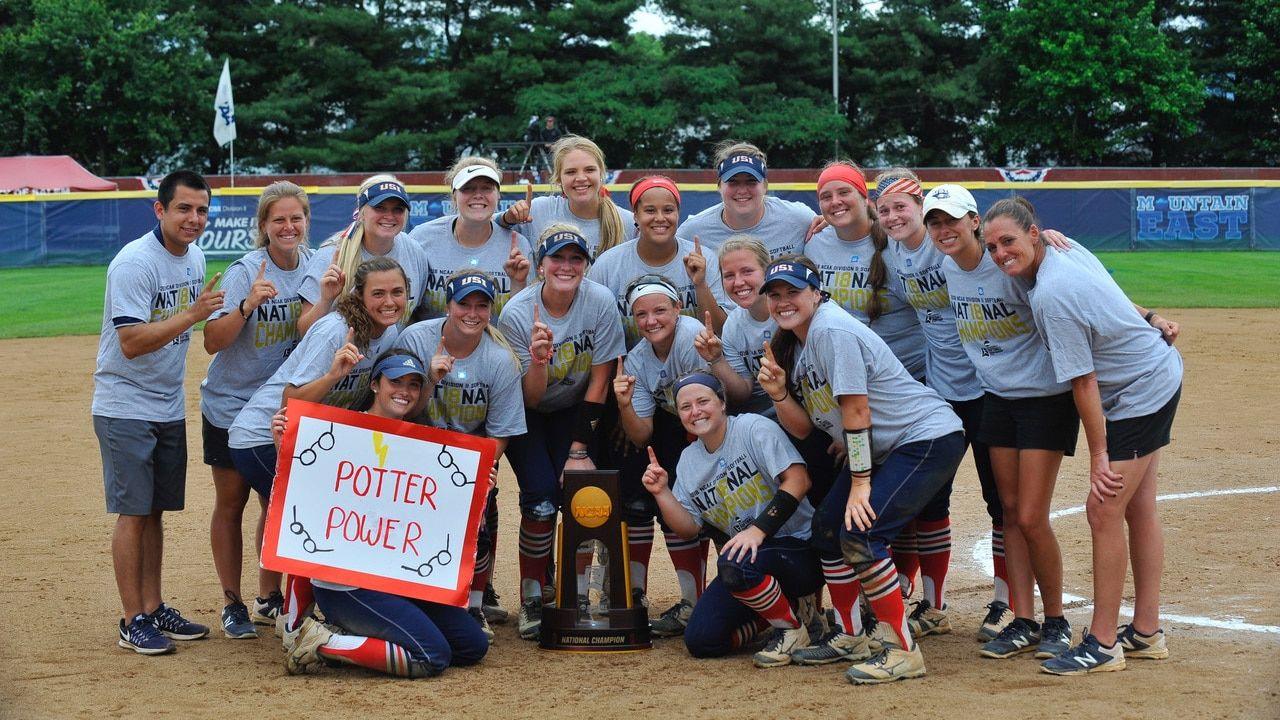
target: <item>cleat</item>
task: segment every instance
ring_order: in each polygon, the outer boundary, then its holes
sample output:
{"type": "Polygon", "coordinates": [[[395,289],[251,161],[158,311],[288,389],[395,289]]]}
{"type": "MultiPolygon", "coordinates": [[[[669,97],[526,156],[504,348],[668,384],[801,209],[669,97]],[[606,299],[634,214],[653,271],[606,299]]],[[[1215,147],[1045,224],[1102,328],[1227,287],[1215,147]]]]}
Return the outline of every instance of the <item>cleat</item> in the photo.
{"type": "Polygon", "coordinates": [[[871,626],[863,626],[868,628],[865,633],[867,637],[872,656],[888,648],[901,648],[901,640],[889,624],[877,621],[873,619],[871,626]]]}
{"type": "Polygon", "coordinates": [[[172,652],[177,648],[172,640],[165,636],[154,624],[150,616],[141,613],[133,617],[130,623],[126,626],[122,618],[119,622],[119,646],[144,655],[158,655],[172,652]]]}
{"type": "Polygon", "coordinates": [[[806,627],[802,625],[796,628],[774,628],[764,647],[753,655],[753,664],[759,668],[781,667],[791,663],[792,659],[792,653],[808,645],[810,641],[806,627]]]}
{"type": "Polygon", "coordinates": [[[522,604],[518,616],[518,632],[521,639],[535,641],[539,639],[542,614],[543,602],[540,597],[535,597],[525,600],[522,604]]]}
{"type": "Polygon", "coordinates": [[[934,608],[928,600],[922,600],[917,602],[908,619],[908,626],[914,638],[920,638],[930,635],[938,635],[951,633],[951,626],[944,608],[934,608]]]}
{"type": "Polygon", "coordinates": [[[509,612],[501,607],[499,601],[499,597],[491,584],[487,584],[484,591],[481,607],[490,623],[495,624],[505,624],[509,618],[509,612]]]}
{"type": "Polygon", "coordinates": [[[1016,618],[1000,631],[996,638],[984,644],[979,652],[983,657],[999,659],[1010,658],[1022,653],[1034,651],[1040,638],[1039,626],[1033,621],[1021,618],[1016,618]]]}
{"type": "Polygon", "coordinates": [[[837,628],[825,634],[815,643],[791,653],[791,662],[797,665],[808,666],[823,665],[840,661],[861,661],[872,657],[869,640],[865,635],[850,635],[837,628]]]}
{"type": "Polygon", "coordinates": [[[1046,659],[1055,657],[1071,649],[1071,629],[1069,623],[1064,619],[1046,618],[1041,627],[1040,640],[1035,656],[1039,659],[1046,659]]]}
{"type": "Polygon", "coordinates": [[[271,591],[266,598],[256,597],[250,618],[253,623],[257,625],[271,626],[275,624],[275,620],[282,612],[284,600],[282,594],[278,591],[271,591]]]}
{"type": "Polygon", "coordinates": [[[798,599],[796,613],[797,619],[806,626],[810,638],[821,638],[827,635],[829,630],[825,615],[818,606],[818,597],[815,593],[798,599]]]}
{"type": "Polygon", "coordinates": [[[984,643],[995,639],[1006,622],[1006,616],[1011,614],[1011,607],[1006,603],[998,599],[986,605],[988,611],[977,634],[977,639],[984,643]]]}
{"type": "Polygon", "coordinates": [[[912,650],[907,651],[897,647],[887,647],[878,654],[864,662],[856,664],[847,670],[845,676],[850,683],[858,685],[867,684],[877,684],[925,676],[925,667],[922,654],[918,646],[913,646],[912,650]]]}
{"type": "Polygon", "coordinates": [[[247,607],[242,602],[235,602],[225,606],[222,612],[221,619],[224,635],[230,639],[246,639],[258,637],[254,622],[251,622],[247,607]]]}
{"type": "Polygon", "coordinates": [[[177,640],[192,640],[204,638],[209,634],[209,627],[187,620],[175,609],[161,603],[159,607],[150,615],[151,621],[165,636],[177,640]]]}
{"type": "Polygon", "coordinates": [[[683,599],[662,613],[659,617],[650,623],[652,634],[658,637],[672,637],[682,635],[687,625],[693,611],[693,605],[683,599]]]}
{"type": "Polygon", "coordinates": [[[1163,630],[1159,628],[1153,635],[1143,635],[1137,632],[1130,623],[1118,628],[1117,641],[1123,649],[1125,659],[1166,659],[1169,655],[1163,630]]]}
{"type": "Polygon", "coordinates": [[[1086,634],[1081,643],[1061,654],[1042,663],[1041,668],[1043,672],[1058,675],[1074,675],[1125,670],[1126,665],[1124,649],[1118,641],[1111,649],[1101,647],[1094,635],[1086,634]]]}
{"type": "Polygon", "coordinates": [[[490,625],[487,618],[481,608],[468,608],[468,613],[477,623],[491,645],[494,642],[495,634],[490,625]]]}
{"type": "Polygon", "coordinates": [[[286,656],[285,663],[288,674],[292,675],[303,674],[320,665],[325,664],[318,652],[321,647],[327,643],[334,633],[318,621],[308,617],[294,633],[296,637],[295,644],[286,656]]]}

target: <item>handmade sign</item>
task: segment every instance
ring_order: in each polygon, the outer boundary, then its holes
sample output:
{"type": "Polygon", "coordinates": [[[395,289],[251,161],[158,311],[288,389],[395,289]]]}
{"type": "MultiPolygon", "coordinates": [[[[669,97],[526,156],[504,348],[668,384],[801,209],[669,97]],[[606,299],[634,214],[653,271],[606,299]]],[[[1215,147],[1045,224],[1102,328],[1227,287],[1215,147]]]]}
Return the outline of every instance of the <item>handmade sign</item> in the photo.
{"type": "Polygon", "coordinates": [[[474,568],[476,538],[497,443],[487,439],[292,399],[287,410],[289,421],[281,443],[264,536],[262,563],[267,569],[465,608],[474,568]]]}

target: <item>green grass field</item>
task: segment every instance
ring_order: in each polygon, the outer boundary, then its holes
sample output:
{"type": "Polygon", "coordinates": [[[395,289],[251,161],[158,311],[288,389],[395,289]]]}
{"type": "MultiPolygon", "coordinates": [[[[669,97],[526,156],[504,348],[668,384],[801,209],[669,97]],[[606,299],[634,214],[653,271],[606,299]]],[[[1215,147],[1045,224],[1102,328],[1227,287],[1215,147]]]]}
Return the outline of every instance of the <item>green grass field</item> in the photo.
{"type": "MultiPolygon", "coordinates": [[[[1280,252],[1155,252],[1098,253],[1102,261],[1135,303],[1155,308],[1280,308],[1280,252]]],[[[11,338],[98,334],[100,327],[106,268],[101,266],[0,269],[0,339],[11,338]]],[[[209,272],[222,271],[229,262],[209,261],[209,272]]]]}

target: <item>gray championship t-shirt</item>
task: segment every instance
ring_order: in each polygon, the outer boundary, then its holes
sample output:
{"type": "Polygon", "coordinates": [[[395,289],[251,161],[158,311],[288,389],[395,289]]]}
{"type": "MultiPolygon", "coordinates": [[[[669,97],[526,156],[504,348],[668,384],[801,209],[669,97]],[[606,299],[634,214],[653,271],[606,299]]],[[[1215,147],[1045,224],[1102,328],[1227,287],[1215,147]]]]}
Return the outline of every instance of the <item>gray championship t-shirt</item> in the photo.
{"type": "MultiPolygon", "coordinates": [[[[696,441],[684,449],[678,462],[673,494],[700,526],[707,523],[732,537],[749,526],[768,506],[779,490],[779,476],[790,466],[804,463],[799,453],[792,445],[784,431],[773,420],[754,414],[730,416],[724,440],[716,452],[708,452],[702,441],[696,441]]],[[[810,538],[813,509],[807,499],[801,498],[796,511],[773,537],[792,537],[803,540],[810,538]]]]}
{"type": "MultiPolygon", "coordinates": [[[[684,257],[692,253],[694,246],[692,242],[677,237],[677,250],[672,259],[661,266],[650,266],[639,257],[637,246],[639,241],[631,241],[602,253],[588,271],[588,277],[611,290],[624,325],[627,348],[633,347],[641,339],[625,295],[627,287],[634,279],[646,274],[662,275],[675,287],[683,305],[682,314],[701,319],[698,312],[695,286],[684,268],[684,257]]],[[[733,306],[724,293],[716,254],[704,247],[703,252],[706,262],[705,280],[717,304],[726,310],[733,306]]]]}
{"type": "Polygon", "coordinates": [[[799,254],[804,246],[805,235],[816,213],[807,205],[766,195],[764,213],[760,222],[750,228],[735,230],[725,224],[722,218],[723,201],[687,218],[677,229],[678,236],[691,239],[696,235],[705,249],[716,250],[731,236],[739,234],[752,235],[762,240],[771,257],[775,259],[787,255],[799,254]]]}
{"type": "Polygon", "coordinates": [[[1143,320],[1130,301],[1095,256],[1074,242],[1070,251],[1060,252],[1050,247],[1038,271],[1034,288],[1029,291],[1030,303],[1037,325],[1046,338],[1057,380],[1066,382],[1091,372],[1096,373],[1104,414],[1109,421],[1141,417],[1156,412],[1168,402],[1181,385],[1183,372],[1182,358],[1176,349],[1165,342],[1161,332],[1143,320]]]}
{"type": "Polygon", "coordinates": [[[671,392],[675,381],[688,372],[707,369],[707,364],[696,351],[694,340],[704,328],[703,324],[692,318],[680,316],[676,328],[672,346],[665,360],[659,360],[648,340],[641,340],[627,355],[624,364],[625,372],[637,378],[631,406],[639,418],[651,418],[659,408],[677,417],[671,392]]]}
{"type": "Polygon", "coordinates": [[[124,358],[117,329],[141,324],[164,321],[183,312],[196,302],[205,282],[205,258],[199,247],[192,242],[183,256],[174,256],[164,247],[158,227],[124,246],[108,267],[100,338],[94,375],[92,414],[106,417],[164,422],[185,420],[184,374],[191,333],[189,327],[161,348],[132,359],[124,358]]]}
{"type": "Polygon", "coordinates": [[[988,253],[984,252],[980,261],[973,271],[963,271],[950,256],[942,262],[960,341],[985,390],[1004,398],[1014,399],[1057,395],[1070,390],[1069,383],[1056,381],[1048,349],[1035,323],[1025,288],[1021,282],[1010,277],[998,268],[988,253]]]}
{"type": "Polygon", "coordinates": [[[844,443],[843,421],[838,399],[841,395],[867,395],[870,410],[873,463],[881,463],[892,450],[909,443],[939,438],[962,429],[961,421],[936,391],[914,380],[879,336],[830,302],[820,304],[810,323],[807,339],[797,354],[794,369],[787,374],[792,389],[800,398],[814,424],[843,447],[844,443]]]}
{"type": "Polygon", "coordinates": [[[748,379],[752,388],[751,396],[746,403],[730,408],[735,413],[749,412],[764,415],[771,418],[777,413],[774,405],[758,382],[758,374],[764,353],[763,344],[772,340],[778,326],[771,316],[759,322],[754,320],[746,308],[736,307],[729,313],[723,328],[721,340],[726,361],[737,374],[748,379]]]}
{"type": "MultiPolygon", "coordinates": [[[[521,435],[526,432],[519,363],[512,351],[485,332],[477,348],[465,358],[455,356],[452,370],[435,385],[425,408],[425,425],[458,432],[501,438],[521,435]]],[[[395,346],[416,354],[427,368],[438,347],[445,317],[415,323],[401,332],[395,346]]]]}
{"type": "Polygon", "coordinates": [[[847,242],[840,239],[832,226],[815,235],[805,247],[804,254],[818,266],[823,290],[829,293],[834,302],[859,321],[866,324],[882,338],[914,378],[921,379],[925,377],[925,338],[914,309],[909,305],[900,283],[896,282],[894,259],[888,251],[881,254],[886,266],[886,284],[879,292],[882,311],[873,323],[867,312],[875,291],[870,287],[870,270],[875,248],[869,236],[855,242],[847,242]]]}
{"type": "Polygon", "coordinates": [[[313,251],[302,245],[298,265],[292,270],[281,269],[272,261],[266,248],[255,249],[230,265],[223,275],[221,289],[225,292],[223,308],[212,315],[211,321],[239,311],[239,304],[248,296],[263,261],[267,262],[265,279],[273,283],[277,291],[276,297],[267,300],[253,311],[232,343],[216,354],[209,366],[207,376],[201,384],[201,411],[215,427],[228,429],[240,410],[258,388],[269,379],[298,344],[297,320],[301,312],[302,299],[298,291],[305,274],[306,263],[313,251]]]}
{"type": "MultiPolygon", "coordinates": [[[[441,317],[447,313],[446,287],[448,278],[456,272],[467,270],[480,270],[492,276],[498,292],[492,306],[492,315],[496,318],[512,294],[511,281],[504,268],[510,252],[511,231],[493,222],[491,235],[485,244],[477,248],[465,247],[456,240],[452,229],[457,216],[451,215],[427,222],[414,228],[409,236],[421,245],[430,261],[430,265],[424,302],[430,317],[441,317]]],[[[534,279],[529,241],[517,233],[517,242],[520,252],[531,261],[529,281],[534,279]]]]}
{"type": "Polygon", "coordinates": [[[888,264],[895,272],[895,279],[907,301],[914,309],[927,342],[925,350],[925,375],[929,386],[935,389],[946,399],[954,401],[972,400],[983,395],[982,385],[959,340],[942,262],[947,257],[927,237],[914,252],[898,241],[890,240],[886,252],[892,255],[892,262],[888,264]]]}
{"type": "Polygon", "coordinates": [[[553,337],[552,359],[547,372],[548,386],[536,410],[548,412],[569,407],[582,401],[587,389],[592,367],[605,364],[624,354],[625,348],[621,319],[609,289],[584,277],[568,311],[563,317],[553,317],[541,300],[542,282],[535,284],[514,295],[504,308],[499,325],[520,362],[522,374],[528,371],[531,361],[529,350],[533,323],[533,308],[538,306],[539,320],[551,330],[553,337]]]}
{"type": "MultiPolygon", "coordinates": [[[[512,228],[529,239],[532,245],[536,246],[543,231],[552,224],[565,223],[575,226],[586,240],[592,256],[598,256],[601,241],[600,232],[600,220],[579,218],[571,212],[567,198],[561,195],[535,197],[532,202],[530,212],[531,222],[514,225],[512,228]]],[[[638,235],[632,211],[618,207],[624,240],[632,240],[638,235]]],[[[501,216],[501,212],[495,215],[495,220],[501,216]]]]}
{"type": "MultiPolygon", "coordinates": [[[[283,392],[287,385],[301,387],[324,376],[332,366],[335,353],[345,344],[348,327],[342,316],[335,311],[317,320],[295,349],[266,383],[255,392],[234,420],[229,431],[229,448],[245,449],[273,443],[270,418],[284,405],[283,392]]],[[[399,330],[394,326],[386,329],[381,337],[372,340],[369,348],[363,351],[364,358],[330,389],[320,401],[323,405],[352,409],[367,396],[370,386],[370,374],[375,360],[380,353],[394,346],[399,330]]]]}
{"type": "MultiPolygon", "coordinates": [[[[407,234],[399,233],[393,242],[392,249],[385,256],[397,261],[405,271],[410,284],[408,301],[406,305],[406,317],[411,314],[424,299],[424,289],[427,285],[431,267],[425,250],[407,234]]],[[[304,279],[299,291],[304,301],[314,305],[321,297],[319,280],[329,266],[333,263],[337,253],[337,245],[327,244],[316,250],[307,265],[304,279]]],[[[377,257],[362,247],[360,253],[361,263],[377,257]]]]}

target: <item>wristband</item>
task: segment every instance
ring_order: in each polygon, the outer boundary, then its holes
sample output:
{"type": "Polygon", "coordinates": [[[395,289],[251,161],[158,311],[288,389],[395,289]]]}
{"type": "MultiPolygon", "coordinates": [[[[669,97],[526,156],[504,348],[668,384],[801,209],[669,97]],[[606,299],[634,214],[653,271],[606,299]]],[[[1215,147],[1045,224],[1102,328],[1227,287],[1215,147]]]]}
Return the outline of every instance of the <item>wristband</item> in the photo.
{"type": "Polygon", "coordinates": [[[1152,319],[1157,313],[1153,310],[1149,310],[1144,316],[1144,320],[1150,325],[1152,319]]]}
{"type": "Polygon", "coordinates": [[[872,460],[870,427],[858,429],[845,429],[845,435],[846,457],[852,475],[869,475],[872,469],[872,460]]]}
{"type": "Polygon", "coordinates": [[[770,503],[751,524],[763,531],[766,537],[772,537],[788,520],[797,509],[799,501],[787,492],[779,489],[770,503]]]}
{"type": "Polygon", "coordinates": [[[249,318],[251,313],[246,313],[244,306],[244,298],[239,302],[238,309],[240,314],[243,319],[247,321],[249,318]]]}
{"type": "Polygon", "coordinates": [[[783,402],[788,398],[788,393],[784,392],[782,399],[775,398],[770,395],[766,392],[766,394],[772,402],[777,403],[783,402]]]}
{"type": "Polygon", "coordinates": [[[579,460],[588,459],[589,455],[588,451],[584,450],[570,450],[568,453],[568,458],[570,459],[579,460]]]}
{"type": "Polygon", "coordinates": [[[581,404],[571,439],[576,442],[590,444],[593,438],[596,425],[603,414],[605,406],[601,403],[585,401],[581,404]]]}

